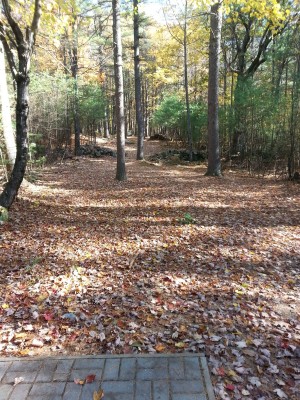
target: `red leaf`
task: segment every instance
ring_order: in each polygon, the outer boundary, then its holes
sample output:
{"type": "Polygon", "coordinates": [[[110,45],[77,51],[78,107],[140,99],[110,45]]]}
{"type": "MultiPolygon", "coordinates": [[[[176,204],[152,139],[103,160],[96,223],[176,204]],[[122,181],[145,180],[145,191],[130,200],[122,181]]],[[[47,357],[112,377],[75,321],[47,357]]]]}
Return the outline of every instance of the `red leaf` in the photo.
{"type": "Polygon", "coordinates": [[[225,374],[225,371],[223,367],[221,367],[217,369],[217,375],[222,376],[226,375],[225,374]]]}
{"type": "Polygon", "coordinates": [[[96,375],[90,374],[92,375],[88,375],[85,380],[85,383],[90,383],[94,382],[94,381],[96,377],[96,375]]]}
{"type": "Polygon", "coordinates": [[[45,312],[44,315],[43,315],[46,321],[49,321],[53,319],[53,313],[49,312],[45,312]]]}
{"type": "Polygon", "coordinates": [[[227,390],[234,391],[235,387],[235,386],[231,384],[227,384],[225,387],[227,390]]]}

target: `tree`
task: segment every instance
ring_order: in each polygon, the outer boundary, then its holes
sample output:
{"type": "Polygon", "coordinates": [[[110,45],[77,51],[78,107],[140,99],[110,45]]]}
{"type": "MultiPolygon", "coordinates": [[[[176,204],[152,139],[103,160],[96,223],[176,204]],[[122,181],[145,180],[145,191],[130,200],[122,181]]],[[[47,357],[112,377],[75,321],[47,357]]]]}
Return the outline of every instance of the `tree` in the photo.
{"type": "Polygon", "coordinates": [[[143,144],[144,140],[144,120],[142,112],[141,86],[140,67],[139,44],[139,20],[140,18],[138,6],[138,0],[133,0],[134,24],[134,63],[135,85],[135,92],[136,114],[136,119],[138,134],[137,133],[138,138],[137,149],[137,160],[142,160],[144,157],[144,148],[143,144]]]}
{"type": "Polygon", "coordinates": [[[123,181],[127,179],[126,173],[125,158],[125,126],[124,103],[123,80],[123,76],[122,43],[121,37],[120,14],[120,5],[119,0],[112,0],[113,20],[113,30],[114,52],[115,87],[116,114],[117,136],[117,163],[116,180],[123,181]]]}
{"type": "Polygon", "coordinates": [[[0,94],[2,114],[2,119],[4,139],[7,157],[7,162],[6,166],[8,174],[9,175],[12,171],[16,156],[16,144],[12,124],[10,107],[9,96],[7,85],[6,75],[5,64],[4,50],[2,42],[0,40],[0,94]]]}
{"type": "Polygon", "coordinates": [[[233,51],[232,60],[230,67],[233,72],[237,75],[236,84],[234,92],[234,103],[235,125],[230,150],[231,154],[236,154],[241,151],[243,154],[244,150],[245,135],[244,122],[245,117],[242,105],[247,95],[247,87],[251,79],[262,64],[266,62],[267,58],[267,51],[274,38],[282,34],[286,28],[289,22],[288,18],[289,10],[283,10],[286,6],[285,2],[279,2],[276,0],[271,0],[263,6],[261,1],[254,0],[242,3],[236,0],[226,2],[230,5],[229,18],[227,18],[228,27],[230,31],[233,51]]]}
{"type": "Polygon", "coordinates": [[[219,126],[218,109],[219,79],[220,52],[221,34],[221,25],[222,21],[221,10],[221,3],[219,2],[211,5],[210,26],[211,30],[210,33],[209,56],[209,73],[208,96],[208,166],[206,174],[208,176],[221,176],[220,150],[219,147],[219,126]]]}
{"type": "Polygon", "coordinates": [[[35,0],[34,4],[33,15],[30,25],[26,26],[25,33],[21,27],[21,23],[16,20],[13,14],[10,6],[8,0],[2,0],[2,6],[5,19],[0,19],[0,39],[3,44],[13,77],[16,83],[17,88],[16,105],[16,136],[17,152],[14,167],[9,179],[3,191],[0,196],[0,205],[6,208],[11,206],[17,194],[24,177],[27,163],[28,149],[28,126],[27,121],[29,109],[29,97],[28,93],[29,79],[30,63],[38,29],[41,16],[41,0],[35,0]],[[16,60],[13,49],[17,51],[16,60]]]}
{"type": "Polygon", "coordinates": [[[182,11],[183,17],[183,24],[178,20],[179,34],[176,34],[175,30],[170,27],[166,17],[166,22],[170,33],[173,38],[182,46],[183,52],[183,66],[184,88],[185,95],[186,117],[186,127],[188,143],[189,160],[192,161],[193,159],[193,147],[192,128],[191,124],[190,101],[189,97],[188,64],[188,53],[189,37],[192,32],[188,32],[188,19],[192,18],[193,11],[192,13],[193,8],[188,6],[188,0],[185,0],[184,6],[184,10],[182,11]]]}
{"type": "Polygon", "coordinates": [[[75,142],[75,155],[80,155],[80,137],[81,129],[80,125],[79,104],[78,79],[78,16],[74,13],[71,31],[72,38],[71,39],[71,43],[69,43],[69,54],[71,66],[71,72],[74,84],[74,94],[73,115],[74,124],[75,142]]]}

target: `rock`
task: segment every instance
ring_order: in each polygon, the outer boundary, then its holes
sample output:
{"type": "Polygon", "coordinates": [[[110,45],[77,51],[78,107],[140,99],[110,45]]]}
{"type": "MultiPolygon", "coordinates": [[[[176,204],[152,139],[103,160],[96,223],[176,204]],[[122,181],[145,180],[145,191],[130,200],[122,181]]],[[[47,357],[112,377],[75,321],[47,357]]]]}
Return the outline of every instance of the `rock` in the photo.
{"type": "MultiPolygon", "coordinates": [[[[181,150],[171,149],[157,154],[155,154],[149,157],[149,161],[156,162],[163,160],[169,161],[171,162],[175,160],[182,161],[189,161],[189,152],[185,150],[181,150]]],[[[191,161],[205,161],[206,158],[204,154],[199,152],[193,152],[193,160],[191,161]]]]}
{"type": "Polygon", "coordinates": [[[80,147],[79,151],[80,153],[80,155],[89,156],[96,158],[98,158],[104,156],[108,156],[115,157],[117,156],[116,152],[111,149],[103,147],[98,147],[100,146],[86,144],[86,145],[80,147]]]}
{"type": "Polygon", "coordinates": [[[148,140],[151,141],[157,140],[164,141],[169,141],[169,138],[168,138],[161,134],[156,134],[152,135],[148,140]]]}

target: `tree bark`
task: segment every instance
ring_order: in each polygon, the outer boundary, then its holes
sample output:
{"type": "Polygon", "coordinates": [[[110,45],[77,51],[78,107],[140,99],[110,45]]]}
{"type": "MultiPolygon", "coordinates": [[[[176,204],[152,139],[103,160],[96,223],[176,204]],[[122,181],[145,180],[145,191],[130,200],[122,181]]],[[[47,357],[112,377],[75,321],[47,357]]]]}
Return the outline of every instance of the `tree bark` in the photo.
{"type": "Polygon", "coordinates": [[[134,26],[134,64],[135,86],[135,100],[136,112],[137,134],[137,160],[142,160],[144,157],[144,134],[145,136],[144,127],[144,120],[142,112],[141,89],[140,63],[139,48],[139,17],[138,0],[133,0],[134,26]]]}
{"type": "Polygon", "coordinates": [[[211,6],[210,27],[209,61],[209,75],[208,98],[208,168],[206,174],[208,176],[221,176],[221,168],[219,142],[219,126],[218,111],[219,77],[220,55],[221,29],[222,18],[221,13],[221,3],[219,2],[211,6]]]}
{"type": "Polygon", "coordinates": [[[188,72],[188,61],[187,38],[187,17],[188,19],[187,10],[187,0],[186,0],[185,5],[185,10],[184,31],[183,30],[184,38],[183,42],[184,58],[184,78],[185,96],[186,104],[187,126],[188,147],[189,157],[189,161],[193,161],[193,145],[192,130],[191,123],[190,106],[189,95],[188,72]]]}
{"type": "MultiPolygon", "coordinates": [[[[25,77],[19,76],[17,83],[17,92],[16,115],[16,134],[17,150],[15,163],[9,180],[5,186],[4,190],[0,196],[0,204],[6,208],[9,208],[12,204],[17,194],[23,180],[25,173],[27,163],[28,149],[28,136],[27,138],[28,128],[27,122],[29,107],[29,99],[28,94],[29,76],[25,77]]],[[[21,60],[20,64],[24,64],[25,60],[21,60]]]]}
{"type": "Polygon", "coordinates": [[[7,85],[6,75],[5,64],[4,50],[2,42],[0,40],[0,95],[1,101],[2,119],[4,139],[6,151],[7,159],[6,170],[7,168],[8,177],[11,173],[15,162],[16,154],[16,143],[14,135],[11,117],[11,112],[10,108],[9,95],[7,85]]]}
{"type": "Polygon", "coordinates": [[[39,25],[41,14],[41,0],[35,0],[34,12],[31,26],[26,28],[26,34],[24,35],[19,25],[12,15],[10,7],[7,0],[2,0],[3,12],[10,28],[10,32],[7,36],[1,19],[0,22],[0,38],[4,47],[13,77],[16,81],[17,87],[16,116],[16,136],[17,152],[14,167],[8,182],[0,196],[0,205],[6,208],[10,207],[16,197],[21,184],[23,180],[27,164],[28,148],[28,126],[27,122],[29,107],[29,101],[28,91],[29,79],[30,61],[39,25]],[[17,49],[17,60],[15,60],[14,55],[11,49],[11,45],[17,49]]]}
{"type": "Polygon", "coordinates": [[[78,31],[77,16],[72,16],[74,17],[74,21],[72,25],[72,35],[69,52],[70,54],[71,72],[73,80],[73,120],[74,124],[75,146],[75,155],[80,155],[80,139],[81,129],[80,122],[79,103],[78,80],[78,31]]]}
{"type": "Polygon", "coordinates": [[[123,71],[122,48],[121,34],[120,17],[120,5],[119,0],[112,0],[113,18],[113,30],[114,52],[115,85],[115,94],[116,114],[117,136],[117,164],[116,179],[120,181],[124,181],[127,179],[125,162],[125,125],[124,102],[123,79],[123,71]]]}

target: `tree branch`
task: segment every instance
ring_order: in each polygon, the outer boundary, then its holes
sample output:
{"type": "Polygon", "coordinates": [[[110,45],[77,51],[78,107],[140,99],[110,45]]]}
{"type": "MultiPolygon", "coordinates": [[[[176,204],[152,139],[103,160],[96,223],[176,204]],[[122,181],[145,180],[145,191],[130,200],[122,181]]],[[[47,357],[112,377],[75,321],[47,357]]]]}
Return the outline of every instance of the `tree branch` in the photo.
{"type": "Polygon", "coordinates": [[[9,66],[13,79],[16,80],[17,73],[17,69],[13,53],[8,43],[6,38],[4,29],[1,23],[0,25],[0,39],[3,45],[3,46],[6,56],[9,66]]]}
{"type": "Polygon", "coordinates": [[[37,32],[39,27],[39,23],[41,18],[42,11],[41,6],[41,0],[35,0],[35,6],[33,18],[31,26],[31,31],[33,36],[32,39],[32,43],[29,44],[31,45],[32,47],[35,43],[37,32]]]}
{"type": "MultiPolygon", "coordinates": [[[[17,43],[20,44],[23,42],[24,38],[23,34],[18,24],[12,16],[11,13],[11,9],[8,3],[8,0],[2,0],[3,10],[5,16],[15,36],[17,43]]],[[[35,0],[38,1],[40,0],[35,0]]]]}

